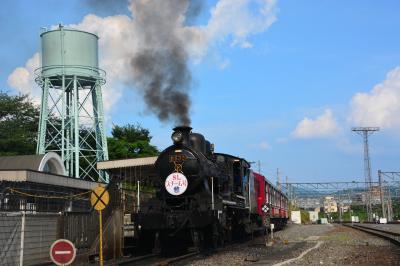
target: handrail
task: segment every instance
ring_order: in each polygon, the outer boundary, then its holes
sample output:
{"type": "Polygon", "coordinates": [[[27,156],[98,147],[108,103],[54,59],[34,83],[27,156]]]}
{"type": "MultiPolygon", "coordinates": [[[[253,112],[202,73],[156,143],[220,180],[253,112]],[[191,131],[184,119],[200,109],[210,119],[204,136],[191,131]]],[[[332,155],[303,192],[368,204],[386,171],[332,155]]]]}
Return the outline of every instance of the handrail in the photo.
{"type": "Polygon", "coordinates": [[[98,80],[103,84],[105,83],[106,73],[105,71],[99,68],[95,67],[80,65],[51,65],[49,66],[40,67],[34,70],[35,80],[38,84],[42,83],[44,78],[55,76],[59,76],[67,74],[69,75],[84,76],[82,77],[88,76],[87,74],[88,70],[92,74],[88,77],[94,78],[98,80]],[[53,70],[51,74],[44,74],[44,72],[53,70]],[[73,73],[65,73],[69,71],[73,73]]]}

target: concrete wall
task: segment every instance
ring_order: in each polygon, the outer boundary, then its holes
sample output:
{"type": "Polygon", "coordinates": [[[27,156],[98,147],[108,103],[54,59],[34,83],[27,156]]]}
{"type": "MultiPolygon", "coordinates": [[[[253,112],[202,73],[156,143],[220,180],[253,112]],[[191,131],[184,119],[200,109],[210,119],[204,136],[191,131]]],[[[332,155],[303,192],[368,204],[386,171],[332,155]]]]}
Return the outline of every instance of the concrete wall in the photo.
{"type": "Polygon", "coordinates": [[[314,211],[309,211],[309,214],[310,222],[315,223],[318,221],[318,212],[314,211]]]}
{"type": "Polygon", "coordinates": [[[292,222],[297,224],[301,224],[301,215],[300,211],[291,211],[291,220],[292,222]]]}

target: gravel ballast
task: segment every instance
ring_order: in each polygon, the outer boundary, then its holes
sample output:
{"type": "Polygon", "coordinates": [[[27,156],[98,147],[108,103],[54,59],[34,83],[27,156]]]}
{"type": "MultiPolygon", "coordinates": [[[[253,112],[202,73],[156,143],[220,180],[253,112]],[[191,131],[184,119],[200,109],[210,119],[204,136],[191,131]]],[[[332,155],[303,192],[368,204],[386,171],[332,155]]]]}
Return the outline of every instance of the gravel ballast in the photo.
{"type": "Polygon", "coordinates": [[[400,248],[383,239],[349,228],[339,225],[298,225],[290,224],[284,230],[274,233],[274,239],[271,246],[266,246],[263,237],[259,237],[251,241],[245,243],[229,246],[213,254],[205,256],[200,256],[190,261],[178,263],[173,265],[189,265],[193,266],[214,265],[272,265],[276,264],[283,265],[372,265],[400,265],[400,248]]]}

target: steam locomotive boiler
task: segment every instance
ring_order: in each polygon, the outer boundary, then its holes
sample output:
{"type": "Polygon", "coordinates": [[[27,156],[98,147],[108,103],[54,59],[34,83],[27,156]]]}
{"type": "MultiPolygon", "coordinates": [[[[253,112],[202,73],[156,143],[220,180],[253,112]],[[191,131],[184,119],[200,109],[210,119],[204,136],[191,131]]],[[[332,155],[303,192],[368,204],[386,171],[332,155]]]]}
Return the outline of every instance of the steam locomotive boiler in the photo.
{"type": "Polygon", "coordinates": [[[260,175],[255,175],[246,160],[235,156],[214,152],[213,145],[200,134],[191,132],[191,127],[180,126],[175,128],[171,137],[173,144],[160,153],[155,165],[161,180],[161,185],[155,197],[134,217],[136,234],[141,239],[153,242],[155,247],[159,247],[163,250],[171,246],[170,242],[184,247],[192,245],[200,249],[206,246],[216,246],[232,239],[240,237],[257,230],[265,230],[265,213],[261,213],[259,204],[265,204],[265,196],[259,194],[265,192],[265,178],[260,175]]]}

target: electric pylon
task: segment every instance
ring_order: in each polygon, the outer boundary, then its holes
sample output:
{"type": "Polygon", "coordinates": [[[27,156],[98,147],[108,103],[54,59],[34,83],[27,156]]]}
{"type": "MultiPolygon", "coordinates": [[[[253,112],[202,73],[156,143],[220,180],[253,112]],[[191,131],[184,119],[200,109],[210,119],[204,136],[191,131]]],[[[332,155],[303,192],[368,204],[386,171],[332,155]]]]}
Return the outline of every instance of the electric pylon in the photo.
{"type": "Polygon", "coordinates": [[[356,128],[352,128],[352,131],[357,133],[358,134],[363,137],[364,147],[364,174],[366,186],[366,194],[365,192],[366,200],[366,205],[367,211],[368,221],[372,221],[372,204],[371,200],[372,188],[371,184],[372,180],[371,175],[371,166],[370,162],[369,149],[368,136],[379,130],[379,127],[354,127],[356,128]]]}

